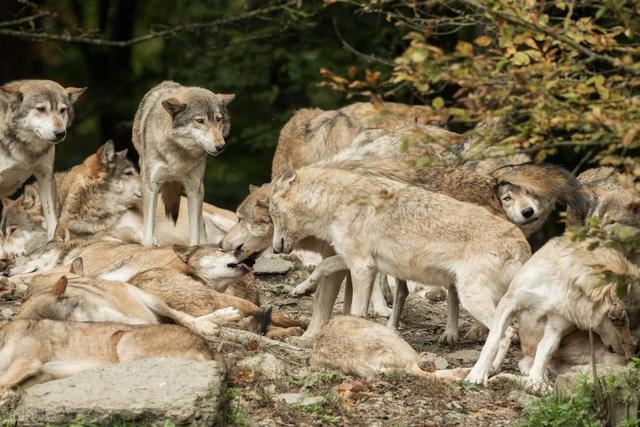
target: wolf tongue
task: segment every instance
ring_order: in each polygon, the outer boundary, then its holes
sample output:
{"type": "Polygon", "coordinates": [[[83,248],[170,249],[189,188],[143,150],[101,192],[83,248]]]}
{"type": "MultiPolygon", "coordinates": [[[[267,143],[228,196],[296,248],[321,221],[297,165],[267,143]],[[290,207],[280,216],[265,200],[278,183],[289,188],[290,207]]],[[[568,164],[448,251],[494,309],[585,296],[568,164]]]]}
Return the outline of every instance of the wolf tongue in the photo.
{"type": "Polygon", "coordinates": [[[252,266],[251,266],[246,263],[243,262],[239,263],[239,267],[240,266],[248,272],[251,272],[252,270],[252,266]]]}

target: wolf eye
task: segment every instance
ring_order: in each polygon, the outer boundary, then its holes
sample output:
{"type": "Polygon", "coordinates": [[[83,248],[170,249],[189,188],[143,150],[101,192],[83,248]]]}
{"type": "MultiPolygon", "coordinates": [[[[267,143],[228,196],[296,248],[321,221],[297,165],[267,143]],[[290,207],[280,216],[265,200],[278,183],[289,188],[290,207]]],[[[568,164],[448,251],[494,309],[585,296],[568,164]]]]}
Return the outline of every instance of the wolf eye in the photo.
{"type": "Polygon", "coordinates": [[[512,197],[508,195],[506,196],[505,196],[501,199],[506,202],[513,200],[512,199],[512,197]]]}
{"type": "Polygon", "coordinates": [[[65,107],[61,107],[59,111],[63,114],[64,113],[68,111],[66,110],[68,110],[66,106],[65,107]]]}
{"type": "Polygon", "coordinates": [[[222,121],[222,117],[221,115],[217,115],[216,114],[215,119],[217,122],[221,122],[222,121]]]}
{"type": "Polygon", "coordinates": [[[39,112],[46,112],[46,107],[42,106],[38,106],[37,108],[36,106],[36,110],[39,112]]]}
{"type": "Polygon", "coordinates": [[[128,170],[124,172],[124,175],[129,176],[133,176],[134,174],[135,173],[131,170],[128,170]]]}
{"type": "Polygon", "coordinates": [[[12,235],[16,230],[17,232],[18,227],[16,226],[10,226],[8,229],[7,234],[8,236],[12,235]]]}
{"type": "Polygon", "coordinates": [[[194,120],[196,123],[203,124],[205,123],[205,119],[200,117],[196,118],[194,120]]]}

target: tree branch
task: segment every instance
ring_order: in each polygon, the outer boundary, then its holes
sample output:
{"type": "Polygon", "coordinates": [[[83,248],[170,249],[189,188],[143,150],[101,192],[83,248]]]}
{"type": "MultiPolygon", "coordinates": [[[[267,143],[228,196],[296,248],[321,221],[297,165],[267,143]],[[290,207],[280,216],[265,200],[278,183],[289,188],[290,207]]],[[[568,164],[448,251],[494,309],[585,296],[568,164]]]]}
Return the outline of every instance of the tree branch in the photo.
{"type": "MultiPolygon", "coordinates": [[[[297,0],[290,0],[282,4],[265,7],[248,12],[207,22],[192,23],[174,26],[160,31],[151,31],[150,33],[127,40],[114,40],[101,38],[97,38],[86,35],[55,34],[42,32],[29,31],[0,28],[0,35],[35,41],[48,41],[66,43],[86,44],[111,47],[127,47],[154,39],[159,38],[171,38],[185,32],[193,32],[206,29],[211,30],[232,23],[248,19],[273,12],[286,9],[290,6],[297,4],[297,0]]],[[[32,21],[34,19],[28,19],[24,22],[32,21]]],[[[0,26],[8,26],[3,23],[0,26]]]]}
{"type": "Polygon", "coordinates": [[[374,63],[372,62],[383,64],[389,66],[395,66],[396,64],[392,61],[385,59],[379,58],[371,54],[367,54],[360,52],[350,45],[342,36],[338,28],[337,22],[334,17],[332,20],[335,33],[338,39],[341,43],[344,48],[349,51],[353,53],[360,58],[369,63],[374,63]]]}
{"type": "Polygon", "coordinates": [[[469,6],[502,19],[512,24],[527,28],[534,31],[541,33],[569,46],[582,53],[592,60],[599,60],[610,64],[636,76],[640,75],[640,70],[623,64],[620,59],[606,55],[599,54],[580,44],[571,39],[548,28],[535,23],[523,20],[513,15],[492,9],[484,5],[479,4],[472,0],[459,0],[463,3],[469,6]]]}
{"type": "Polygon", "coordinates": [[[0,27],[8,27],[22,24],[32,22],[43,17],[54,16],[54,14],[50,12],[40,12],[40,13],[33,15],[25,17],[12,20],[2,21],[0,23],[0,27]]]}

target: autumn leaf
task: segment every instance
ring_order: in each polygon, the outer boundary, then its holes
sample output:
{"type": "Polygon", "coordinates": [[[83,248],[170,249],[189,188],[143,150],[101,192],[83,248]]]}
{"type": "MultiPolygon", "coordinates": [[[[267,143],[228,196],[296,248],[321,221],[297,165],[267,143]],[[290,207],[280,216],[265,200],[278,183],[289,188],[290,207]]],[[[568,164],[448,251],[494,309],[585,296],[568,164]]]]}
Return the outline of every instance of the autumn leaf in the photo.
{"type": "Polygon", "coordinates": [[[475,44],[482,47],[485,47],[490,45],[492,41],[492,39],[487,36],[478,36],[474,41],[475,44]]]}
{"type": "Polygon", "coordinates": [[[517,66],[521,66],[530,64],[530,57],[525,53],[520,51],[515,53],[511,59],[512,64],[517,66]]]}

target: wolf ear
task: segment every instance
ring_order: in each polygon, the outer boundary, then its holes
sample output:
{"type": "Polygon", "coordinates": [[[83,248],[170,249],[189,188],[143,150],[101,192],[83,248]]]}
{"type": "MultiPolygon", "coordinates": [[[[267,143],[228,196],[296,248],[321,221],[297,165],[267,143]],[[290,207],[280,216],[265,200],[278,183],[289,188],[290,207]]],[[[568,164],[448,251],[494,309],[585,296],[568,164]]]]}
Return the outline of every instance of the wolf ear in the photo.
{"type": "Polygon", "coordinates": [[[215,94],[215,95],[220,101],[226,105],[233,101],[236,95],[234,94],[215,94]]]}
{"type": "Polygon", "coordinates": [[[84,276],[84,271],[82,257],[78,257],[73,260],[73,261],[70,268],[70,272],[71,274],[75,274],[79,276],[84,276]]]}
{"type": "Polygon", "coordinates": [[[256,186],[252,184],[249,184],[249,192],[252,193],[260,188],[259,186],[256,186]]]}
{"type": "Polygon", "coordinates": [[[64,89],[68,97],[72,104],[76,102],[79,97],[87,90],[87,87],[80,88],[74,87],[68,87],[64,89]]]}
{"type": "Polygon", "coordinates": [[[174,245],[173,250],[180,259],[186,263],[188,263],[189,259],[198,248],[197,246],[174,245]]]}
{"type": "Polygon", "coordinates": [[[54,285],[51,291],[50,290],[51,295],[52,295],[57,298],[61,298],[66,290],[68,282],[68,280],[66,276],[62,276],[54,285]]]}
{"type": "Polygon", "coordinates": [[[172,118],[175,118],[178,114],[186,109],[186,104],[180,101],[176,97],[172,97],[162,101],[162,105],[166,111],[170,114],[172,118]]]}
{"type": "Polygon", "coordinates": [[[7,197],[1,196],[0,199],[1,203],[2,201],[3,211],[7,209],[9,207],[13,205],[15,201],[14,201],[7,197]]]}
{"type": "Polygon", "coordinates": [[[118,152],[116,152],[116,156],[120,159],[126,159],[128,151],[128,149],[125,149],[118,152]]]}
{"type": "Polygon", "coordinates": [[[10,83],[4,85],[0,87],[0,91],[11,105],[14,106],[18,105],[22,102],[23,96],[22,89],[21,91],[20,85],[14,83],[10,83]]]}
{"type": "Polygon", "coordinates": [[[99,148],[96,154],[99,161],[102,165],[104,165],[107,169],[111,169],[113,165],[114,160],[115,156],[115,151],[114,142],[111,140],[109,140],[99,148]]]}

